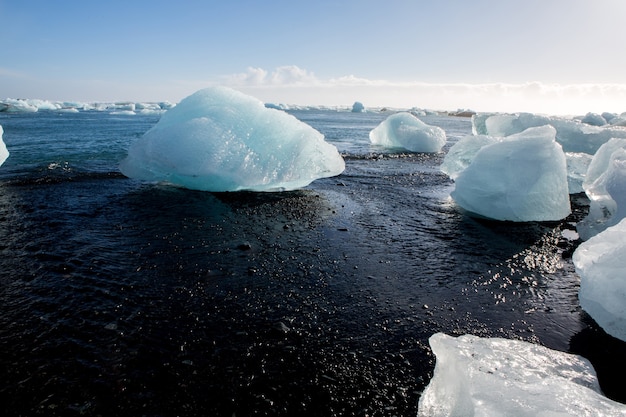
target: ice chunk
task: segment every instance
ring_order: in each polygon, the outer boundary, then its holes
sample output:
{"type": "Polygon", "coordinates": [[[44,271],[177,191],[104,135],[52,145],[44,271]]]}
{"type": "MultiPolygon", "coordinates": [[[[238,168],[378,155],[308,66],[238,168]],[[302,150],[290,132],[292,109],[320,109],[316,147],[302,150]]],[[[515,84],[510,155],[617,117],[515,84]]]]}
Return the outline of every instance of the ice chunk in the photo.
{"type": "Polygon", "coordinates": [[[555,140],[555,129],[549,126],[528,129],[520,134],[510,136],[501,141],[482,147],[467,168],[459,174],[455,181],[455,189],[450,196],[464,209],[477,215],[497,220],[524,221],[549,221],[562,219],[571,213],[568,188],[566,159],[561,147],[555,140]]]}
{"type": "Polygon", "coordinates": [[[9,153],[3,140],[3,134],[4,132],[2,127],[0,124],[0,165],[1,165],[5,162],[9,155],[9,153]]]}
{"type": "Polygon", "coordinates": [[[577,230],[584,241],[607,228],[616,224],[626,217],[626,139],[612,139],[603,146],[595,155],[590,165],[583,187],[590,200],[589,214],[577,224],[577,230]]]}
{"type": "Polygon", "coordinates": [[[365,108],[363,104],[362,103],[357,101],[358,102],[354,102],[352,108],[351,112],[365,112],[365,108]]]}
{"type": "Polygon", "coordinates": [[[626,276],[624,272],[626,268],[626,219],[622,219],[617,225],[611,227],[592,237],[577,248],[573,255],[573,262],[577,272],[581,278],[579,293],[579,300],[582,307],[607,333],[626,342],[626,276]]]}
{"type": "Polygon", "coordinates": [[[595,371],[589,361],[579,356],[553,350],[527,342],[497,338],[481,338],[471,335],[466,335],[455,338],[438,332],[429,338],[429,343],[436,357],[434,376],[420,397],[418,412],[419,417],[450,417],[481,416],[486,417],[519,416],[531,417],[542,416],[571,416],[575,417],[594,416],[626,416],[626,406],[611,400],[601,394],[595,371]]]}
{"type": "Polygon", "coordinates": [[[446,143],[446,135],[444,130],[438,127],[428,125],[408,112],[400,112],[390,116],[382,122],[369,133],[371,143],[387,147],[392,147],[403,148],[413,152],[439,152],[446,143]]]}
{"type": "Polygon", "coordinates": [[[217,87],[201,90],[186,98],[164,114],[156,125],[130,146],[127,157],[120,165],[121,171],[129,177],[151,181],[161,181],[192,189],[212,191],[235,191],[239,190],[270,191],[292,190],[306,186],[316,179],[340,174],[345,168],[344,160],[334,146],[324,141],[323,135],[308,125],[282,111],[267,108],[257,99],[224,87],[217,87]]]}
{"type": "Polygon", "coordinates": [[[626,129],[611,126],[603,127],[587,125],[576,120],[545,116],[528,113],[521,113],[517,114],[492,114],[478,115],[472,118],[474,133],[495,136],[507,136],[521,132],[531,127],[550,125],[556,129],[556,141],[562,145],[564,152],[583,152],[593,155],[602,144],[613,138],[626,138],[626,129]]]}
{"type": "Polygon", "coordinates": [[[501,139],[485,135],[467,135],[455,143],[449,150],[445,157],[439,169],[453,179],[454,179],[464,170],[470,165],[475,156],[482,147],[498,142],[501,139]]]}
{"type": "Polygon", "coordinates": [[[588,169],[592,160],[593,156],[585,153],[566,152],[566,156],[568,173],[568,183],[569,193],[572,194],[582,193],[584,191],[583,184],[587,174],[588,169]]]}
{"type": "Polygon", "coordinates": [[[584,123],[595,126],[603,126],[607,124],[607,120],[601,115],[596,113],[588,113],[583,117],[581,118],[581,122],[584,123]]]}

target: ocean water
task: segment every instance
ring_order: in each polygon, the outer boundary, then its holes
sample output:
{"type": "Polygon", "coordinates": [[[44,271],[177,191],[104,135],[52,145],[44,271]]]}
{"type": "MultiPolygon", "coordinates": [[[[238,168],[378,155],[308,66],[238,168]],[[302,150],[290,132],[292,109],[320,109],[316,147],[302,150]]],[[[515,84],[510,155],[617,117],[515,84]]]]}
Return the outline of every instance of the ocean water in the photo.
{"type": "Polygon", "coordinates": [[[120,115],[97,111],[0,114],[6,144],[11,154],[0,171],[0,405],[5,416],[365,416],[416,416],[418,398],[432,375],[435,361],[426,341],[435,332],[515,338],[582,355],[594,363],[604,392],[613,399],[626,402],[626,394],[618,380],[626,370],[626,345],[606,335],[577,305],[578,279],[570,259],[577,242],[568,237],[589,206],[584,196],[572,196],[574,214],[562,222],[518,224],[471,219],[447,197],[454,184],[437,169],[450,145],[471,131],[470,119],[440,115],[424,116],[422,121],[445,129],[449,141],[442,154],[399,153],[369,145],[368,132],[389,115],[383,112],[352,113],[327,110],[295,110],[290,113],[322,132],[345,155],[346,171],[338,177],[319,180],[302,190],[284,193],[206,193],[135,181],[122,176],[116,168],[130,144],[158,121],[157,115],[120,115]]]}

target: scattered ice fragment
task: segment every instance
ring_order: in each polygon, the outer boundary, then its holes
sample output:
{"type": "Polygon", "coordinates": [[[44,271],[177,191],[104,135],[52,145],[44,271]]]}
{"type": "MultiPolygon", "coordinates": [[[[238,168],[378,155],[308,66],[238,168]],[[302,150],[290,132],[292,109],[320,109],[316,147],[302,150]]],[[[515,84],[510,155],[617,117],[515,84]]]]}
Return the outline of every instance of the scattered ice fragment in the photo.
{"type": "Polygon", "coordinates": [[[0,126],[0,165],[2,165],[6,160],[9,156],[9,153],[3,140],[3,129],[1,125],[0,126]]]}
{"type": "Polygon", "coordinates": [[[626,219],[622,219],[617,225],[610,227],[579,245],[573,255],[573,262],[577,272],[581,278],[579,293],[579,301],[582,308],[609,334],[626,342],[626,276],[624,272],[626,268],[626,219]]]}
{"type": "Polygon", "coordinates": [[[438,127],[428,125],[411,114],[407,112],[401,112],[392,115],[382,122],[369,133],[371,143],[387,147],[392,147],[403,148],[413,152],[438,152],[442,149],[446,142],[446,135],[444,130],[438,127]]]}
{"type": "Polygon", "coordinates": [[[520,221],[550,221],[563,219],[571,213],[568,187],[566,159],[561,147],[555,140],[555,130],[551,125],[528,129],[520,134],[510,136],[498,142],[482,147],[475,156],[470,165],[457,176],[455,182],[455,189],[450,196],[465,210],[480,216],[497,220],[520,221]]]}
{"type": "Polygon", "coordinates": [[[516,416],[534,417],[539,416],[626,416],[626,406],[602,396],[594,369],[587,360],[579,356],[553,350],[527,342],[497,338],[481,338],[471,335],[466,335],[455,338],[438,332],[429,338],[429,343],[437,359],[433,377],[420,397],[418,412],[419,417],[450,417],[481,416],[485,417],[516,416]]]}
{"type": "Polygon", "coordinates": [[[306,186],[316,179],[340,174],[345,168],[344,160],[333,145],[325,142],[323,135],[313,128],[282,111],[267,108],[259,100],[226,87],[215,87],[198,91],[185,99],[164,114],[156,125],[130,146],[127,158],[121,162],[120,169],[128,177],[144,180],[164,182],[192,189],[211,191],[280,191],[297,189],[306,186]]]}

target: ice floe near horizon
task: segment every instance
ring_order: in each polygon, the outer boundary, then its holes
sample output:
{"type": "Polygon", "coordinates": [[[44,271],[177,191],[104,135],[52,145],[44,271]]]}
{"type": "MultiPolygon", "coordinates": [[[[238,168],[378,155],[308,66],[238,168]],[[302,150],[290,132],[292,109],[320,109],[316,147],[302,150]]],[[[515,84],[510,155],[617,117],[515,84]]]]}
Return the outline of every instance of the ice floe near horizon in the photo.
{"type": "Polygon", "coordinates": [[[406,112],[399,112],[389,116],[369,133],[370,142],[373,144],[390,148],[402,148],[414,152],[435,153],[440,151],[446,143],[446,133],[442,128],[428,125],[410,113],[406,112]]]}
{"type": "Polygon", "coordinates": [[[626,219],[622,219],[618,224],[610,227],[580,244],[574,253],[572,258],[576,271],[581,278],[579,293],[579,301],[582,308],[609,334],[626,342],[626,277],[624,273],[626,269],[626,219]]]}
{"type": "MultiPolygon", "coordinates": [[[[496,220],[521,222],[532,221],[551,221],[563,219],[571,213],[569,194],[566,158],[561,146],[555,141],[556,130],[550,125],[526,129],[520,133],[509,136],[485,145],[478,149],[465,146],[465,151],[455,152],[451,159],[457,158],[459,166],[453,166],[453,162],[444,160],[444,168],[455,176],[455,188],[450,195],[458,205],[472,214],[496,220]],[[475,152],[469,166],[458,155],[470,157],[475,152]],[[467,165],[465,169],[458,171],[463,165],[467,165]]],[[[487,143],[491,140],[486,136],[481,136],[481,140],[487,143]]]]}
{"type": "Polygon", "coordinates": [[[120,102],[88,102],[66,101],[52,101],[37,99],[14,99],[8,98],[0,101],[0,112],[13,113],[32,113],[40,111],[52,111],[65,112],[88,111],[127,112],[145,114],[161,114],[175,105],[167,101],[157,102],[130,102],[126,101],[120,102]]]}
{"type": "Polygon", "coordinates": [[[471,335],[453,337],[439,332],[430,337],[429,342],[436,359],[434,375],[419,399],[418,417],[454,417],[477,416],[491,417],[510,416],[571,416],[575,417],[594,416],[626,416],[626,406],[602,395],[594,368],[586,358],[522,341],[493,338],[482,338],[471,335]]]}
{"type": "Polygon", "coordinates": [[[9,156],[9,151],[8,151],[4,142],[3,137],[4,131],[2,126],[0,124],[0,165],[1,165],[6,161],[9,156]]]}
{"type": "Polygon", "coordinates": [[[255,98],[225,87],[213,87],[201,90],[182,100],[178,105],[162,115],[158,123],[130,146],[127,157],[120,165],[121,171],[128,177],[149,181],[164,182],[191,189],[220,192],[245,190],[256,191],[281,191],[302,188],[316,179],[338,175],[345,169],[345,164],[336,147],[326,142],[323,135],[311,127],[285,112],[268,108],[260,101],[255,98]]]}

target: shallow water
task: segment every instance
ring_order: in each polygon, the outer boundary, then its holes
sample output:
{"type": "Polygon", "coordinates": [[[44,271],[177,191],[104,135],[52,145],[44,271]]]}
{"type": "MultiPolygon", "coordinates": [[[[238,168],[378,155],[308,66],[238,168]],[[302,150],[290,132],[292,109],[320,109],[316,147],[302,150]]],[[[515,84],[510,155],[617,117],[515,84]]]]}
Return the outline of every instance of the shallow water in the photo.
{"type": "MultiPolygon", "coordinates": [[[[575,213],[564,222],[519,224],[472,219],[458,209],[448,196],[454,184],[437,169],[444,155],[394,153],[368,145],[367,133],[387,115],[378,113],[358,114],[308,110],[292,113],[319,130],[346,155],[346,172],[339,177],[316,181],[304,190],[285,193],[205,193],[132,181],[116,171],[129,143],[156,123],[156,117],[122,117],[104,113],[1,115],[0,120],[11,156],[0,169],[0,400],[6,415],[69,415],[362,416],[416,415],[419,395],[433,373],[434,361],[426,340],[435,332],[516,338],[584,355],[594,362],[606,395],[625,402],[626,396],[616,378],[625,371],[625,344],[606,335],[577,305],[578,279],[569,257],[576,244],[562,236],[586,210],[586,199],[574,196],[575,213]]],[[[428,115],[423,121],[445,128],[450,144],[472,131],[469,119],[428,115]]]]}

